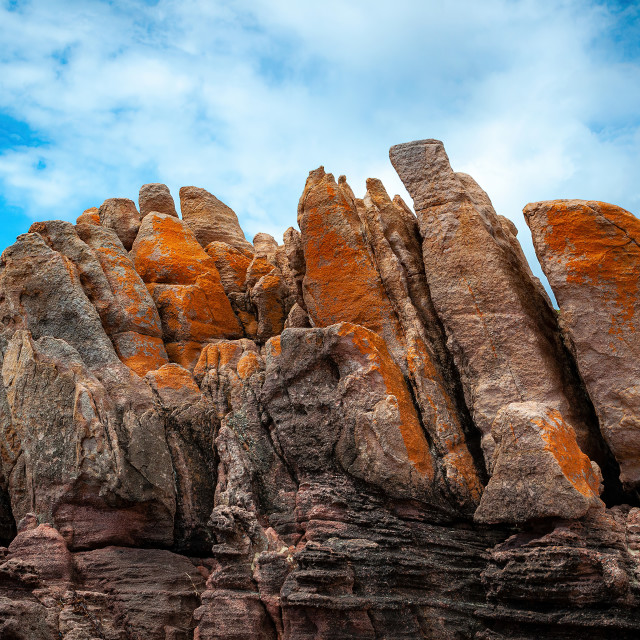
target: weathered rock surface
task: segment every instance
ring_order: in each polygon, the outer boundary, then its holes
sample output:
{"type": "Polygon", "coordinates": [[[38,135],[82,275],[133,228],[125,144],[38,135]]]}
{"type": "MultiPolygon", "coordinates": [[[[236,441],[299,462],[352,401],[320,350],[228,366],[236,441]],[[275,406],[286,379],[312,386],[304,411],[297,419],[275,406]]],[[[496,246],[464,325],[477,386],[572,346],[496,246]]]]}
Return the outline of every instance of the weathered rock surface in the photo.
{"type": "Polygon", "coordinates": [[[160,183],[152,183],[141,186],[139,193],[139,206],[141,219],[153,211],[178,217],[175,207],[174,201],[167,186],[160,183]]]}
{"type": "Polygon", "coordinates": [[[100,224],[115,231],[127,251],[129,251],[137,235],[140,224],[140,215],[137,210],[133,201],[125,198],[113,198],[105,201],[99,208],[99,214],[100,224]]]}
{"type": "Polygon", "coordinates": [[[620,466],[622,481],[631,488],[640,489],[640,341],[637,336],[640,328],[640,221],[630,213],[611,204],[575,200],[562,200],[529,204],[523,212],[531,229],[537,254],[560,307],[563,328],[569,336],[579,369],[597,413],[603,434],[620,466]]]}
{"type": "Polygon", "coordinates": [[[189,186],[181,188],[179,193],[182,218],[195,235],[199,243],[205,248],[209,243],[216,241],[224,242],[236,248],[241,249],[253,250],[252,244],[247,241],[239,224],[237,216],[233,210],[204,189],[189,186]]]}
{"type": "Polygon", "coordinates": [[[131,252],[133,264],[148,288],[159,312],[162,323],[163,337],[170,360],[191,369],[195,366],[202,346],[211,339],[242,337],[242,329],[226,295],[214,262],[204,251],[191,230],[180,220],[170,215],[151,213],[145,217],[131,252]]]}
{"type": "Polygon", "coordinates": [[[390,158],[413,199],[420,227],[426,277],[435,309],[445,328],[449,347],[455,359],[473,420],[482,433],[482,445],[487,465],[491,464],[495,445],[491,435],[491,425],[501,407],[512,402],[537,401],[556,408],[575,430],[581,447],[591,456],[603,459],[596,426],[591,419],[579,381],[573,372],[557,326],[556,315],[538,283],[534,281],[512,234],[507,233],[485,193],[468,175],[453,173],[442,143],[436,140],[424,140],[391,147],[390,158]]]}
{"type": "Polygon", "coordinates": [[[76,226],[60,221],[36,222],[0,259],[0,546],[0,622],[2,640],[375,640],[637,638],[640,628],[640,511],[633,489],[639,464],[636,403],[637,219],[604,203],[539,203],[526,209],[536,246],[561,307],[560,324],[545,292],[532,275],[510,221],[496,214],[487,195],[469,175],[453,173],[440,142],[424,141],[392,148],[392,158],[415,201],[418,217],[399,196],[390,198],[380,180],[368,179],[364,198],[357,198],[345,178],[312,170],[300,200],[297,229],[288,228],[281,245],[266,233],[247,243],[234,213],[205,190],[181,189],[182,221],[164,184],[142,186],[139,215],[131,200],[113,199],[79,217],[76,226]]]}
{"type": "Polygon", "coordinates": [[[496,444],[492,474],[475,516],[476,521],[493,523],[504,522],[518,524],[537,519],[555,517],[570,519],[582,518],[590,508],[605,507],[599,498],[602,477],[596,464],[580,451],[575,439],[575,433],[557,411],[533,402],[508,404],[499,411],[492,427],[492,435],[496,444]]]}

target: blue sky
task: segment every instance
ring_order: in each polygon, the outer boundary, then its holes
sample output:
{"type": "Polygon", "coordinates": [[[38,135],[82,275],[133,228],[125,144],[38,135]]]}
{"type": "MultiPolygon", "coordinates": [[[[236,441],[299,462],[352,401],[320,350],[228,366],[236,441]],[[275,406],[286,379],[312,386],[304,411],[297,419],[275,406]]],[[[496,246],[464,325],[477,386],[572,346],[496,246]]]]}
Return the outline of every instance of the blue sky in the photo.
{"type": "Polygon", "coordinates": [[[516,221],[527,256],[534,256],[521,209],[530,201],[554,198],[601,199],[640,213],[640,3],[575,0],[410,0],[238,1],[168,0],[146,1],[0,0],[0,249],[8,245],[36,219],[75,219],[83,210],[110,197],[136,198],[141,183],[166,182],[176,198],[179,186],[193,184],[210,190],[237,211],[249,240],[260,230],[280,236],[296,219],[296,206],[308,171],[322,164],[335,175],[345,173],[357,194],[362,194],[366,177],[380,177],[391,193],[406,194],[387,159],[390,145],[419,138],[442,138],[455,169],[472,174],[490,195],[497,211],[516,221]]]}

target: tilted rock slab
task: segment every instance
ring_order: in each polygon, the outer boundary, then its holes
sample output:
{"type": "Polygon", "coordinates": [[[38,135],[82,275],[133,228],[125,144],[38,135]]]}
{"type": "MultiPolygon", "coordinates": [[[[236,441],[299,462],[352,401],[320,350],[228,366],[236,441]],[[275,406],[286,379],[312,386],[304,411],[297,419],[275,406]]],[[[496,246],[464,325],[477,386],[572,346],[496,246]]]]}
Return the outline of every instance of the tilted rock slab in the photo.
{"type": "Polygon", "coordinates": [[[427,336],[424,323],[434,322],[433,318],[420,317],[410,296],[417,290],[412,284],[420,273],[412,273],[411,266],[401,262],[385,235],[386,231],[399,254],[411,263],[411,244],[416,245],[415,228],[407,227],[406,212],[391,201],[379,183],[370,182],[374,194],[365,201],[355,199],[343,176],[339,184],[321,168],[310,173],[297,211],[301,230],[300,245],[304,254],[303,301],[315,326],[325,326],[341,321],[359,324],[381,336],[401,369],[412,380],[421,412],[421,420],[440,454],[444,471],[444,480],[461,505],[474,510],[481,493],[481,484],[476,466],[469,453],[455,406],[445,385],[431,341],[443,341],[440,335],[427,336]],[[404,240],[396,234],[401,227],[404,240]]]}
{"type": "Polygon", "coordinates": [[[530,203],[524,210],[525,218],[532,232],[536,253],[560,306],[562,325],[570,338],[581,375],[596,409],[603,435],[620,465],[620,477],[624,484],[637,490],[640,486],[640,313],[640,221],[628,211],[603,202],[571,200],[530,203]]]}
{"type": "Polygon", "coordinates": [[[425,272],[434,307],[444,326],[449,346],[460,374],[467,402],[476,426],[482,433],[482,445],[489,468],[493,458],[494,443],[491,434],[491,425],[499,409],[512,402],[537,401],[558,409],[575,430],[581,449],[598,460],[602,455],[596,426],[590,423],[584,395],[563,347],[554,312],[539,284],[534,281],[520,251],[514,250],[515,238],[506,232],[483,191],[467,176],[454,174],[442,143],[436,140],[422,140],[392,147],[390,153],[392,163],[413,199],[420,227],[425,272]]]}

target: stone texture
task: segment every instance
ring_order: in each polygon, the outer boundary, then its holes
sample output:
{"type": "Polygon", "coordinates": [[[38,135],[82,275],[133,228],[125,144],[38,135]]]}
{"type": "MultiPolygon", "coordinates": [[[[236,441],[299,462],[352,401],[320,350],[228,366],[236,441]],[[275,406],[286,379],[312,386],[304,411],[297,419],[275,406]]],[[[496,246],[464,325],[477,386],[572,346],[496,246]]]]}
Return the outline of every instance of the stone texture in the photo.
{"type": "Polygon", "coordinates": [[[373,257],[363,237],[361,223],[355,204],[336,183],[334,177],[321,167],[310,173],[298,206],[298,222],[301,232],[301,241],[305,264],[305,273],[303,281],[303,297],[307,311],[317,326],[326,326],[343,321],[362,325],[382,336],[392,353],[401,355],[404,347],[401,329],[374,263],[373,257]]]}
{"type": "Polygon", "coordinates": [[[590,508],[605,508],[599,497],[602,477],[599,468],[580,451],[575,439],[575,433],[558,412],[538,403],[525,402],[508,404],[498,412],[491,431],[496,445],[492,475],[482,497],[480,505],[474,516],[477,521],[492,523],[524,523],[530,520],[555,517],[569,519],[582,518],[590,508]]]}
{"type": "Polygon", "coordinates": [[[147,286],[158,310],[162,323],[163,337],[170,360],[191,369],[197,361],[202,346],[211,339],[242,337],[242,329],[227,298],[214,262],[198,243],[190,229],[179,219],[163,214],[152,213],[145,217],[131,253],[134,266],[147,286]]]}
{"type": "Polygon", "coordinates": [[[125,198],[112,198],[104,201],[99,210],[99,214],[100,224],[115,231],[127,251],[129,251],[137,235],[140,224],[140,215],[137,210],[133,201],[125,198]]]}
{"type": "Polygon", "coordinates": [[[128,411],[119,419],[117,406],[98,379],[86,368],[78,352],[62,340],[44,336],[35,342],[27,330],[15,332],[5,354],[2,373],[11,420],[3,437],[13,447],[5,463],[13,514],[18,519],[34,511],[42,521],[54,523],[67,537],[69,545],[80,549],[103,542],[136,544],[142,541],[170,544],[173,539],[173,517],[175,498],[163,428],[150,411],[152,404],[139,416],[140,406],[128,411]]]}
{"type": "Polygon", "coordinates": [[[164,427],[147,386],[120,361],[104,330],[98,312],[86,296],[72,261],[49,247],[38,233],[26,234],[2,254],[0,269],[1,304],[3,317],[3,363],[4,411],[2,442],[3,475],[7,480],[13,515],[18,521],[29,511],[67,531],[75,548],[109,541],[133,544],[145,539],[171,544],[175,503],[169,457],[164,438],[164,427]]]}
{"type": "MultiPolygon", "coordinates": [[[[365,197],[358,199],[345,178],[312,171],[299,204],[300,232],[288,228],[281,246],[266,233],[246,244],[235,219],[196,189],[207,229],[230,232],[202,246],[188,225],[170,211],[145,214],[129,254],[117,232],[86,214],[75,226],[59,221],[37,223],[0,258],[0,546],[0,638],[11,640],[245,640],[428,639],[529,640],[637,638],[640,628],[640,508],[636,493],[621,490],[615,452],[628,487],[636,459],[632,422],[638,411],[623,391],[634,387],[633,371],[620,344],[633,344],[634,246],[595,214],[575,216],[575,222],[601,225],[567,245],[541,226],[538,249],[567,288],[559,324],[547,298],[525,262],[514,225],[494,212],[488,197],[471,177],[451,172],[438,148],[413,178],[418,218],[398,195],[391,199],[378,179],[367,180],[365,197]],[[608,383],[607,401],[625,409],[624,417],[607,426],[597,400],[608,383]],[[592,363],[612,345],[618,345],[617,359],[592,363]],[[496,443],[487,465],[479,443],[496,443]],[[580,279],[581,267],[595,269],[596,276],[580,279]],[[578,374],[588,385],[597,415],[578,374]],[[591,322],[583,335],[577,320],[591,322]]],[[[630,238],[632,223],[624,212],[614,219],[630,238]]],[[[146,184],[142,194],[168,193],[146,184]]]]}
{"type": "Polygon", "coordinates": [[[620,466],[620,478],[626,486],[637,490],[640,486],[640,346],[636,334],[640,329],[640,281],[638,277],[640,266],[640,221],[629,212],[608,203],[576,200],[561,200],[529,204],[524,208],[525,218],[531,229],[536,252],[560,307],[562,325],[570,339],[580,372],[598,415],[602,432],[620,466]]]}
{"type": "Polygon", "coordinates": [[[290,453],[289,464],[298,475],[324,471],[337,462],[350,474],[381,487],[392,495],[436,500],[434,461],[401,370],[393,360],[383,340],[375,333],[357,325],[341,323],[325,329],[302,330],[288,329],[271,342],[272,357],[268,360],[267,377],[263,394],[275,423],[278,440],[290,453]],[[302,427],[304,423],[318,426],[303,433],[302,427]]]}
{"type": "Polygon", "coordinates": [[[402,203],[392,202],[380,180],[369,179],[360,215],[363,221],[381,279],[401,325],[406,345],[406,368],[422,417],[422,421],[437,451],[448,486],[458,503],[467,508],[474,509],[482,491],[482,471],[473,460],[469,447],[477,447],[464,405],[453,363],[445,347],[445,339],[432,304],[422,262],[416,217],[402,203]]]}
{"type": "Polygon", "coordinates": [[[92,224],[99,225],[100,221],[99,210],[95,206],[84,211],[76,220],[76,224],[92,224]]]}
{"type": "Polygon", "coordinates": [[[541,402],[558,409],[566,421],[575,429],[580,447],[595,459],[603,461],[605,454],[585,396],[561,340],[555,313],[522,258],[522,252],[515,249],[515,236],[506,234],[486,195],[471,178],[453,172],[442,143],[436,140],[423,140],[395,146],[390,151],[391,161],[413,199],[420,227],[425,271],[433,304],[446,332],[449,350],[453,353],[473,420],[482,433],[482,446],[487,464],[492,464],[494,445],[491,435],[491,425],[501,407],[512,402],[531,401],[541,402]]]}
{"type": "Polygon", "coordinates": [[[179,193],[182,218],[195,235],[200,244],[205,248],[210,242],[219,241],[224,242],[238,249],[245,249],[253,251],[253,246],[247,241],[239,224],[237,216],[233,210],[219,200],[212,194],[205,190],[197,187],[188,186],[181,188],[179,193]]]}
{"type": "Polygon", "coordinates": [[[152,183],[141,186],[139,193],[139,198],[140,220],[153,211],[178,217],[175,207],[174,201],[167,186],[160,183],[152,183]]]}
{"type": "Polygon", "coordinates": [[[139,375],[144,375],[147,371],[158,368],[168,361],[162,341],[162,331],[157,310],[144,284],[136,272],[121,242],[114,232],[101,226],[80,224],[75,227],[61,220],[33,223],[30,231],[39,233],[50,247],[69,258],[77,269],[84,292],[99,313],[104,329],[111,339],[119,358],[139,375]]]}

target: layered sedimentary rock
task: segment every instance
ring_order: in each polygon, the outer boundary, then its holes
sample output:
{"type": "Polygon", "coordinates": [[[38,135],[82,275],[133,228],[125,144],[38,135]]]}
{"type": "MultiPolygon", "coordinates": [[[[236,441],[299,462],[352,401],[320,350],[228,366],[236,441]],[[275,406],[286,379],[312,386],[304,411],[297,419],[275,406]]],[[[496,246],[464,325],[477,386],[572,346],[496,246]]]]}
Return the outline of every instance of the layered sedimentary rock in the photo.
{"type": "Polygon", "coordinates": [[[181,189],[181,220],[165,185],[143,185],[139,210],[127,199],[112,199],[80,216],[76,222],[35,222],[0,258],[0,546],[0,624],[2,640],[259,640],[414,639],[636,638],[640,632],[640,507],[633,489],[639,463],[635,390],[638,222],[628,213],[603,203],[539,203],[526,209],[537,250],[560,305],[560,320],[526,262],[513,223],[495,213],[488,197],[469,175],[453,173],[440,142],[424,141],[392,148],[391,157],[414,200],[417,213],[373,178],[360,199],[342,175],[337,181],[321,168],[310,173],[298,207],[299,230],[288,228],[281,244],[265,233],[247,242],[234,213],[204,189],[181,189]]]}

